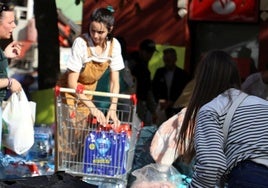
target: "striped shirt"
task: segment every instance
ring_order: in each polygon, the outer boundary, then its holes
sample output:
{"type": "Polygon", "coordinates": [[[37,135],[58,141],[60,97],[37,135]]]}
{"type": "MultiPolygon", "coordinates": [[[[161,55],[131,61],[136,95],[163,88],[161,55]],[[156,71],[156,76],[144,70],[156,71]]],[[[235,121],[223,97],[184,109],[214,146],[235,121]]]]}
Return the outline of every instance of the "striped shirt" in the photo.
{"type": "MultiPolygon", "coordinates": [[[[248,96],[240,105],[236,110],[230,125],[226,145],[224,146],[223,141],[224,137],[223,132],[223,125],[225,117],[230,106],[228,97],[226,93],[218,96],[210,102],[204,105],[200,110],[197,117],[197,123],[195,133],[196,165],[195,165],[192,180],[190,187],[214,187],[222,176],[229,173],[232,168],[239,162],[249,159],[261,158],[268,162],[268,101],[254,96],[248,96]]],[[[239,94],[240,91],[235,89],[229,89],[232,95],[232,99],[235,100],[239,94]]]]}

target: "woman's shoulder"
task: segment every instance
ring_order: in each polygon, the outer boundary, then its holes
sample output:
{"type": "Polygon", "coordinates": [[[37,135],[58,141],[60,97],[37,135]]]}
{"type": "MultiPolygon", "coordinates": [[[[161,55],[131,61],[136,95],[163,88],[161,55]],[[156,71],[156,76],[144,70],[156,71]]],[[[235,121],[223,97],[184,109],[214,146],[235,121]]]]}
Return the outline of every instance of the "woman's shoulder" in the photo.
{"type": "Polygon", "coordinates": [[[252,95],[249,95],[248,99],[248,103],[251,104],[259,104],[268,105],[268,101],[260,97],[252,95]]]}
{"type": "MultiPolygon", "coordinates": [[[[212,100],[201,107],[200,111],[206,110],[207,111],[215,111],[219,114],[225,113],[231,103],[230,100],[230,95],[232,99],[232,100],[236,100],[241,91],[237,89],[232,88],[221,94],[216,97],[212,100]]],[[[259,97],[252,95],[248,95],[248,96],[241,105],[254,105],[259,104],[264,105],[268,105],[268,101],[259,97]]]]}
{"type": "Polygon", "coordinates": [[[122,51],[121,46],[119,42],[119,40],[114,37],[110,40],[108,41],[107,42],[107,47],[106,52],[107,50],[108,54],[111,52],[112,52],[112,56],[119,56],[117,55],[121,54],[122,51]]]}
{"type": "Polygon", "coordinates": [[[78,36],[74,41],[72,47],[73,48],[77,48],[78,47],[79,48],[88,46],[87,40],[86,42],[81,36],[78,36]]]}
{"type": "Polygon", "coordinates": [[[84,33],[80,35],[75,38],[74,43],[75,44],[85,45],[90,46],[91,40],[90,36],[86,33],[84,33]]]}
{"type": "Polygon", "coordinates": [[[220,94],[209,102],[203,105],[200,110],[201,111],[205,110],[206,111],[215,111],[219,114],[221,114],[225,112],[226,110],[226,108],[230,102],[229,100],[230,100],[228,93],[229,91],[229,93],[232,97],[239,94],[239,90],[235,89],[230,89],[225,92],[220,94]]]}
{"type": "Polygon", "coordinates": [[[110,43],[111,44],[112,44],[114,48],[116,48],[121,47],[121,46],[118,39],[114,37],[109,41],[110,43]]]}

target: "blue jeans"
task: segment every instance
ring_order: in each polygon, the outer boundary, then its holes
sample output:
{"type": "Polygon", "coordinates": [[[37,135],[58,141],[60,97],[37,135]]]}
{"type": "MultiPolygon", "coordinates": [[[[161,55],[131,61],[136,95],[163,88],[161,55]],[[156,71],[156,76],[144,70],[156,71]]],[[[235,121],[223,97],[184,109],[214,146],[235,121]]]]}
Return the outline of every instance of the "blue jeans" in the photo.
{"type": "Polygon", "coordinates": [[[268,180],[267,182],[268,174],[268,167],[256,163],[248,160],[247,160],[240,163],[235,167],[234,167],[229,175],[228,186],[228,188],[267,188],[268,186],[268,180]]]}

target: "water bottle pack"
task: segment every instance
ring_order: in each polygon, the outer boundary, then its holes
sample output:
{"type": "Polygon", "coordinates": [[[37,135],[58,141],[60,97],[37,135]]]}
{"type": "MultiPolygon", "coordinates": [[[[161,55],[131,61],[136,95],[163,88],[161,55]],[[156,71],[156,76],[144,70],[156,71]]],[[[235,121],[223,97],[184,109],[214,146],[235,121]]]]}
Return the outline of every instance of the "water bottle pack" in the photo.
{"type": "Polygon", "coordinates": [[[129,144],[130,134],[129,125],[122,125],[115,130],[108,126],[108,127],[99,126],[97,130],[91,131],[88,135],[85,140],[84,161],[84,173],[91,174],[105,175],[112,176],[124,174],[126,173],[127,154],[129,149],[129,144]]]}

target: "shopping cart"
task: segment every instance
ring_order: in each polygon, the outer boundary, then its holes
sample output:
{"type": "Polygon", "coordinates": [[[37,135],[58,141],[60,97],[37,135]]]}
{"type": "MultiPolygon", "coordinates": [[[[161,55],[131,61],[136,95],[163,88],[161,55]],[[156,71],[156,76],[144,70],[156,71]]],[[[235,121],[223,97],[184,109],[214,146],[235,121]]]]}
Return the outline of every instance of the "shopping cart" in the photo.
{"type": "Polygon", "coordinates": [[[116,185],[114,187],[126,187],[128,176],[132,167],[136,141],[141,128],[141,122],[136,114],[136,99],[135,95],[117,94],[85,90],[79,91],[76,89],[64,88],[55,86],[56,106],[56,121],[57,125],[55,137],[55,171],[64,171],[75,176],[80,176],[83,180],[92,184],[101,185],[98,187],[111,187],[110,185],[116,185]],[[112,122],[105,126],[100,125],[94,118],[83,110],[89,110],[83,103],[82,99],[80,99],[74,94],[82,92],[87,95],[93,96],[92,102],[105,114],[110,106],[110,97],[118,97],[117,110],[116,112],[121,124],[116,130],[112,128],[112,122]],[[72,100],[72,102],[67,104],[67,100],[72,100]]]}

